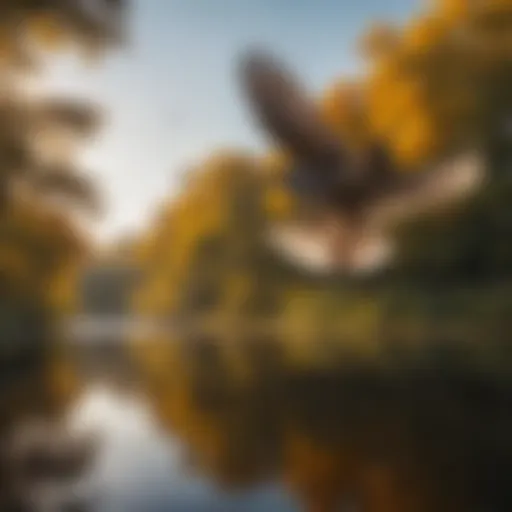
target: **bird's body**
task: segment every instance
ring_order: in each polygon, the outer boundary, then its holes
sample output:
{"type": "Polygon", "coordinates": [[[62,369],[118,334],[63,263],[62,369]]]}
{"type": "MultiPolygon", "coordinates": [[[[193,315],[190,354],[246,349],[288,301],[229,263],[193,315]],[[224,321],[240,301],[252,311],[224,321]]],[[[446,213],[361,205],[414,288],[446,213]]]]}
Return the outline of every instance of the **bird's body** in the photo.
{"type": "Polygon", "coordinates": [[[314,103],[301,89],[280,63],[265,55],[254,53],[244,61],[243,83],[256,117],[264,128],[292,158],[294,162],[286,181],[287,186],[309,206],[308,213],[304,218],[292,224],[273,227],[269,237],[271,244],[292,260],[313,270],[325,272],[367,272],[379,269],[391,262],[396,249],[392,230],[409,218],[449,206],[477,190],[484,178],[484,165],[478,154],[473,152],[456,156],[424,172],[406,174],[397,172],[382,145],[377,143],[355,158],[323,121],[314,103]]]}
{"type": "Polygon", "coordinates": [[[272,229],[269,240],[286,258],[298,261],[302,258],[292,253],[301,252],[305,258],[313,258],[317,265],[309,264],[312,271],[332,272],[369,273],[384,267],[391,262],[396,250],[394,232],[401,224],[421,215],[444,211],[448,213],[450,208],[477,191],[483,183],[485,177],[483,163],[477,155],[467,154],[447,162],[431,172],[399,180],[392,190],[378,190],[360,200],[347,203],[332,201],[318,204],[316,216],[313,222],[301,221],[281,225],[272,229]]]}

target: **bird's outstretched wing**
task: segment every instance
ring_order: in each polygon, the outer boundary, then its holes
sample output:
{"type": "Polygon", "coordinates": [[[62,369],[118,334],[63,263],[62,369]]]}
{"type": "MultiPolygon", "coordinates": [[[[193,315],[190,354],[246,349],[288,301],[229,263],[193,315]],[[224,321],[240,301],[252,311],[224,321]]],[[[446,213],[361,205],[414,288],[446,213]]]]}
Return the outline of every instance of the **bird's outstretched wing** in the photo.
{"type": "Polygon", "coordinates": [[[317,228],[313,229],[307,226],[298,223],[294,224],[291,223],[272,227],[267,234],[267,242],[271,249],[277,252],[281,258],[294,266],[312,274],[319,275],[332,273],[333,269],[332,255],[330,252],[329,239],[326,235],[325,231],[317,228]]]}
{"type": "Polygon", "coordinates": [[[299,85],[288,70],[277,60],[260,51],[251,51],[241,59],[241,78],[242,86],[256,117],[268,133],[275,138],[276,142],[292,155],[296,161],[307,164],[320,172],[342,167],[345,160],[345,154],[337,138],[321,119],[320,113],[314,102],[299,85]]]}
{"type": "Polygon", "coordinates": [[[310,274],[321,275],[333,275],[341,273],[364,275],[372,274],[387,265],[394,255],[394,246],[392,238],[388,234],[373,230],[366,230],[364,226],[354,226],[355,230],[351,234],[342,228],[338,228],[327,221],[324,226],[319,226],[315,229],[309,229],[301,224],[276,227],[270,231],[268,241],[271,247],[278,252],[283,259],[310,274]]]}
{"type": "Polygon", "coordinates": [[[469,152],[450,159],[433,169],[413,175],[398,176],[394,181],[383,187],[374,200],[367,205],[366,221],[371,228],[386,229],[418,216],[439,212],[459,203],[479,190],[485,181],[485,165],[482,156],[475,152],[469,152]]]}
{"type": "Polygon", "coordinates": [[[338,219],[326,215],[324,223],[320,218],[313,224],[299,223],[272,230],[270,239],[271,245],[289,262],[311,273],[332,274],[341,271],[353,274],[368,274],[388,266],[397,250],[392,230],[403,222],[418,216],[443,211],[469,197],[485,183],[485,167],[479,155],[473,153],[459,156],[432,170],[414,176],[398,177],[393,181],[386,177],[386,185],[376,189],[379,194],[362,205],[361,217],[354,219],[339,212],[338,219]]]}
{"type": "Polygon", "coordinates": [[[290,154],[294,163],[287,176],[288,186],[302,197],[333,203],[354,203],[370,189],[386,187],[393,176],[393,166],[388,154],[382,145],[376,143],[358,157],[350,153],[340,139],[323,120],[318,107],[283,64],[267,54],[259,51],[254,51],[246,54],[241,63],[241,80],[245,94],[253,112],[263,128],[284,150],[290,154]]]}

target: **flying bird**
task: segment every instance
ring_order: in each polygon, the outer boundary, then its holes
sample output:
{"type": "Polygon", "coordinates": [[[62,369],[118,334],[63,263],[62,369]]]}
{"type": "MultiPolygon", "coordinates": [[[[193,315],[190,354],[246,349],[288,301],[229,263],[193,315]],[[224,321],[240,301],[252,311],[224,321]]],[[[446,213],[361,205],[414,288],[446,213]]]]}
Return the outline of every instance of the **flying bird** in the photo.
{"type": "Polygon", "coordinates": [[[479,188],[484,178],[484,165],[479,153],[475,151],[456,155],[423,172],[409,173],[398,172],[383,145],[376,142],[360,156],[352,154],[323,120],[313,100],[281,62],[264,52],[251,51],[241,59],[240,80],[255,119],[280,148],[292,157],[293,164],[286,178],[286,184],[308,207],[302,217],[295,222],[271,227],[269,234],[269,243],[289,259],[316,272],[368,273],[384,268],[392,262],[397,249],[392,231],[403,221],[448,205],[465,198],[479,188]]]}

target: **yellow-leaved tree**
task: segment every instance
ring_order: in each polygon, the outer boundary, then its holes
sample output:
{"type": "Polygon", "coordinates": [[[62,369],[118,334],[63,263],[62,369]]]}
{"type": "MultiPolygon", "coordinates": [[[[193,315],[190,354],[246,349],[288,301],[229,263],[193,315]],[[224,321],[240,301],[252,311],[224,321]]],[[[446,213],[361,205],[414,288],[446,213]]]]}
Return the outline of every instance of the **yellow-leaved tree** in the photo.
{"type": "Polygon", "coordinates": [[[55,313],[69,313],[73,306],[74,294],[74,277],[90,242],[81,225],[84,213],[98,213],[100,205],[99,194],[87,171],[77,164],[77,153],[85,139],[96,132],[100,119],[96,108],[88,102],[59,96],[37,97],[26,92],[26,81],[44,70],[44,57],[68,47],[87,52],[95,48],[104,50],[123,39],[125,9],[121,3],[98,2],[95,11],[90,10],[87,2],[63,2],[50,0],[38,2],[7,0],[0,7],[0,330],[0,363],[2,374],[10,375],[0,390],[1,419],[6,424],[26,405],[30,408],[43,407],[55,398],[63,381],[56,378],[57,389],[51,389],[39,380],[42,374],[46,380],[45,356],[53,343],[55,313]],[[12,398],[22,387],[26,394],[12,398]]]}

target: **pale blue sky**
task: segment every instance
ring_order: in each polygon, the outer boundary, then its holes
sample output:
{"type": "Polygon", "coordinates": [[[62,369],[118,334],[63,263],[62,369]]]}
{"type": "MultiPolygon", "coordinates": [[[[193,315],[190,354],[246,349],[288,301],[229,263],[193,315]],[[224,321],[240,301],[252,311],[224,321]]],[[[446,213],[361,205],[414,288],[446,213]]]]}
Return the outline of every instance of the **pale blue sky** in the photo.
{"type": "Polygon", "coordinates": [[[50,88],[91,98],[104,106],[109,112],[109,123],[84,157],[99,178],[108,202],[108,213],[96,230],[100,239],[144,226],[161,200],[176,191],[177,178],[184,167],[207,156],[212,150],[225,147],[259,148],[264,144],[262,137],[250,123],[248,113],[241,100],[233,74],[235,58],[247,45],[261,44],[272,48],[302,74],[312,90],[320,90],[339,75],[358,72],[361,64],[357,56],[356,43],[359,35],[372,20],[405,20],[421,5],[419,0],[133,0],[135,6],[131,23],[132,41],[129,48],[109,57],[98,68],[88,69],[74,60],[63,58],[53,64],[48,74],[50,88]]]}

